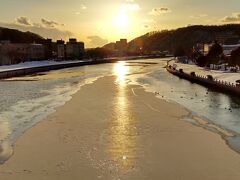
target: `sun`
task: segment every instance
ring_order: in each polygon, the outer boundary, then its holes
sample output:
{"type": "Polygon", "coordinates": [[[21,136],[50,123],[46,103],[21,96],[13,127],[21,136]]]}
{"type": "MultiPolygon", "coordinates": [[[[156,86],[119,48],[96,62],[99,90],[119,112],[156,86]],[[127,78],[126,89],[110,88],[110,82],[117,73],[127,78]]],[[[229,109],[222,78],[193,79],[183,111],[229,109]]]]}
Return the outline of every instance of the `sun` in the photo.
{"type": "Polygon", "coordinates": [[[124,10],[120,10],[116,16],[114,17],[113,22],[115,26],[116,27],[121,30],[122,30],[128,27],[129,23],[129,18],[126,11],[124,10]]]}

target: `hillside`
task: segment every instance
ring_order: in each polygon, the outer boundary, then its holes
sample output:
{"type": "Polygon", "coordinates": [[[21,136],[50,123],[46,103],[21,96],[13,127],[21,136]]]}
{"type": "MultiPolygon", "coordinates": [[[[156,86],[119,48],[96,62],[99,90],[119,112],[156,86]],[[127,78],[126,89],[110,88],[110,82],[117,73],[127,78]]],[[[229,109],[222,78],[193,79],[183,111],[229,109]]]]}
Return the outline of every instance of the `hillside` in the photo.
{"type": "Polygon", "coordinates": [[[14,43],[31,43],[35,42],[38,43],[42,43],[44,40],[44,38],[36,34],[29,32],[22,32],[18,30],[5,28],[0,27],[0,41],[3,40],[9,40],[14,43]]]}
{"type": "Polygon", "coordinates": [[[224,43],[227,44],[237,43],[239,39],[240,35],[240,24],[230,24],[232,25],[212,26],[206,26],[200,25],[181,28],[174,30],[169,30],[158,32],[152,32],[144,35],[133,40],[129,44],[129,51],[135,51],[141,48],[145,51],[166,51],[174,52],[177,48],[182,47],[186,50],[188,50],[198,43],[209,43],[217,39],[224,39],[224,43]]]}

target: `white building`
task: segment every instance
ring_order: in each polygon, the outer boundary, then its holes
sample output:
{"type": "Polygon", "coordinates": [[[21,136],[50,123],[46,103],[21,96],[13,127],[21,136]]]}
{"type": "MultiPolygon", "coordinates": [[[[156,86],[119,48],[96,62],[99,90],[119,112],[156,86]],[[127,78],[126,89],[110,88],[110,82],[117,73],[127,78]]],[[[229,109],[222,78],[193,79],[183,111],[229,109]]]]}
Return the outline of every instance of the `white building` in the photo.
{"type": "Polygon", "coordinates": [[[235,44],[237,45],[222,45],[224,55],[229,56],[232,54],[230,53],[240,47],[240,44],[235,44]]]}

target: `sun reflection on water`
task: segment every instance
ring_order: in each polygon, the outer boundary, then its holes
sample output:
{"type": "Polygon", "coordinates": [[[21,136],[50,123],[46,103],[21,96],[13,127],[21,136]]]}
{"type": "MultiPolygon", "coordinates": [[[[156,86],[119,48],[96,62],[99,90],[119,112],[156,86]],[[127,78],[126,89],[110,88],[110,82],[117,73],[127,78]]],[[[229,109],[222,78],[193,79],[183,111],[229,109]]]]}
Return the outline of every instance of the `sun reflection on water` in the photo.
{"type": "Polygon", "coordinates": [[[130,108],[130,103],[128,97],[126,85],[126,76],[129,71],[129,67],[125,66],[125,62],[120,62],[115,65],[114,69],[114,73],[117,77],[116,82],[116,94],[114,99],[113,114],[111,123],[110,142],[110,146],[109,150],[112,158],[116,161],[121,168],[130,170],[133,166],[133,160],[135,156],[133,149],[135,146],[135,130],[133,125],[134,123],[134,119],[131,113],[130,108]]]}
{"type": "Polygon", "coordinates": [[[117,77],[117,78],[116,82],[120,84],[121,85],[125,85],[126,81],[126,76],[129,72],[129,66],[126,66],[126,63],[122,61],[118,62],[114,67],[114,75],[118,76],[117,77]]]}

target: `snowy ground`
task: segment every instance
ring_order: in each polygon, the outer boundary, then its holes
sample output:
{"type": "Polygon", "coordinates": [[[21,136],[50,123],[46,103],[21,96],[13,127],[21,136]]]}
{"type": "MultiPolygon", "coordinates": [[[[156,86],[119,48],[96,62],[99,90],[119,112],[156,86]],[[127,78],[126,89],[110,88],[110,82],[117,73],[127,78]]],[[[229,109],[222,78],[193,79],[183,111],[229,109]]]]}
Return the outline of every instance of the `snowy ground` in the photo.
{"type": "Polygon", "coordinates": [[[189,73],[194,71],[196,74],[201,75],[208,76],[206,75],[211,75],[216,79],[226,81],[235,84],[237,80],[240,80],[240,73],[233,73],[224,71],[210,70],[203,68],[200,67],[195,65],[185,64],[171,62],[172,65],[173,63],[177,65],[177,69],[178,69],[182,68],[184,72],[189,73]]]}
{"type": "Polygon", "coordinates": [[[16,64],[12,65],[8,65],[0,66],[0,72],[12,70],[22,69],[34,67],[48,66],[52,65],[61,64],[66,64],[80,62],[84,62],[82,61],[58,61],[48,60],[44,60],[42,61],[32,61],[16,64]]]}

